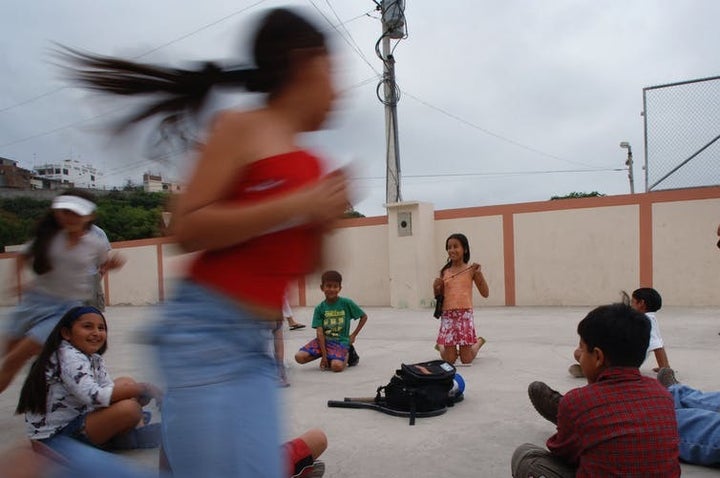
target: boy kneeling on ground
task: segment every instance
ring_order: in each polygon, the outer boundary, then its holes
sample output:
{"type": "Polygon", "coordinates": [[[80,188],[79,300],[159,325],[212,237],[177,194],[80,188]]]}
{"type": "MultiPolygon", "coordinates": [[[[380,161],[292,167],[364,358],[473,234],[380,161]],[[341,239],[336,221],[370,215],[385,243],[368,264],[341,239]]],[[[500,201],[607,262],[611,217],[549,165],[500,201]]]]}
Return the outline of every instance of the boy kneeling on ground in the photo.
{"type": "Polygon", "coordinates": [[[321,289],[325,296],[325,300],[318,305],[315,309],[311,326],[316,329],[317,337],[302,347],[295,355],[295,360],[300,364],[304,364],[320,358],[320,369],[325,370],[331,370],[335,372],[341,372],[348,366],[356,366],[360,358],[354,348],[356,337],[367,321],[367,314],[349,298],[339,296],[342,286],[342,276],[338,271],[331,270],[323,273],[321,277],[321,289]],[[354,331],[350,333],[351,321],[360,319],[354,331]]]}

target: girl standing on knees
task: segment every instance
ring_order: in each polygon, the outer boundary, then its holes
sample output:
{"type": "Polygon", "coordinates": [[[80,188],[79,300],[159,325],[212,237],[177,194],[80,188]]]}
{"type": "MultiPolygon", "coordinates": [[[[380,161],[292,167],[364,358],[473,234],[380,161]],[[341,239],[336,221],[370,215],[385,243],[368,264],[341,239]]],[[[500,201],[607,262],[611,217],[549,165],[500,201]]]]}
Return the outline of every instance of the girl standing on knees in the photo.
{"type": "Polygon", "coordinates": [[[60,436],[72,438],[95,446],[116,449],[150,448],[159,446],[159,433],[158,424],[146,425],[141,407],[147,405],[153,397],[159,402],[161,396],[160,391],[152,384],[138,383],[128,377],[121,377],[111,381],[102,357],[107,348],[107,324],[101,312],[94,307],[84,306],[70,309],[61,319],[50,334],[38,358],[33,365],[22,389],[16,413],[24,413],[30,439],[41,441],[52,449],[54,439],[60,436]]]}
{"type": "Polygon", "coordinates": [[[489,292],[488,285],[481,271],[480,265],[476,263],[468,264],[470,257],[469,242],[464,234],[457,233],[451,235],[447,238],[445,248],[448,254],[447,262],[440,271],[440,276],[434,280],[433,287],[435,297],[443,296],[441,322],[437,343],[442,359],[454,365],[458,355],[463,364],[469,364],[474,360],[481,346],[485,343],[485,339],[476,335],[473,312],[472,295],[472,288],[473,282],[481,295],[487,299],[489,292]]]}
{"type": "Polygon", "coordinates": [[[22,253],[21,260],[30,261],[35,277],[29,288],[23,292],[22,300],[12,314],[9,328],[6,333],[3,361],[0,367],[0,392],[4,391],[27,360],[38,354],[50,332],[67,310],[91,299],[94,288],[94,278],[87,271],[100,268],[107,270],[121,267],[125,261],[118,256],[108,256],[107,246],[93,234],[88,232],[89,225],[93,219],[96,206],[88,194],[78,190],[70,189],[55,197],[48,212],[37,225],[34,237],[22,253]]]}
{"type": "Polygon", "coordinates": [[[245,476],[278,478],[283,475],[276,367],[269,350],[269,331],[281,317],[282,299],[288,284],[315,269],[320,256],[323,231],[347,209],[348,197],[343,173],[324,175],[321,160],[299,146],[298,135],[319,129],[329,113],[335,94],[332,82],[331,60],[323,33],[302,17],[287,9],[275,9],[264,15],[254,36],[253,65],[231,70],[210,62],[196,71],[137,64],[123,60],[71,52],[77,79],[92,89],[117,94],[157,95],[157,100],[130,120],[137,121],[159,114],[167,114],[162,124],[169,129],[200,109],[207,92],[214,86],[236,87],[265,94],[265,103],[255,110],[219,112],[199,152],[198,165],[176,203],[171,226],[180,245],[187,251],[201,251],[167,303],[152,335],[167,388],[162,409],[163,445],[175,478],[210,476],[216,478],[245,476]]]}

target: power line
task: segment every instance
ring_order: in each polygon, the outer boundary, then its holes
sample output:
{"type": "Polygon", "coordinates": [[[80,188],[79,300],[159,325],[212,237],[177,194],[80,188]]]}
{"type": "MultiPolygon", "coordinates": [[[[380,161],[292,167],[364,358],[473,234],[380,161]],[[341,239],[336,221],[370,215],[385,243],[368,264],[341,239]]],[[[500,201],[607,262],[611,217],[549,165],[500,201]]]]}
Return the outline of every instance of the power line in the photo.
{"type": "MultiPolygon", "coordinates": [[[[76,126],[104,117],[113,113],[117,113],[131,108],[128,106],[122,108],[109,110],[98,114],[92,117],[80,120],[46,131],[34,134],[5,143],[0,144],[0,148],[3,148],[11,146],[41,137],[53,134],[68,128],[76,126]]],[[[373,76],[349,86],[340,92],[344,92],[343,93],[362,86],[376,80],[376,76],[373,76]]],[[[238,105],[231,105],[230,108],[238,105]]]]}
{"type": "Polygon", "coordinates": [[[17,103],[0,109],[0,113],[13,109],[17,107],[25,105],[33,102],[44,97],[50,96],[64,89],[69,88],[66,86],[61,86],[38,95],[34,96],[22,101],[17,103]]]}
{"type": "MultiPolygon", "coordinates": [[[[204,25],[190,32],[149,50],[132,58],[135,59],[139,59],[175,43],[193,36],[198,33],[225,21],[230,18],[235,16],[259,5],[268,0],[259,0],[253,4],[233,12],[219,19],[204,25]]],[[[44,97],[47,97],[69,87],[65,86],[62,86],[23,100],[15,104],[6,107],[0,108],[0,113],[28,104],[44,97]]]]}
{"type": "MultiPolygon", "coordinates": [[[[513,171],[504,171],[477,173],[448,173],[426,174],[404,174],[402,178],[423,179],[452,178],[480,177],[513,176],[545,174],[576,173],[618,172],[624,172],[625,168],[604,168],[602,169],[580,169],[558,170],[513,171]]],[[[384,180],[385,176],[362,176],[360,177],[351,177],[350,180],[384,180]]]]}
{"type": "MultiPolygon", "coordinates": [[[[470,122],[441,108],[422,100],[415,96],[403,91],[401,92],[406,94],[418,102],[451,118],[486,134],[523,149],[557,160],[571,164],[575,164],[592,168],[593,166],[589,164],[577,161],[569,160],[524,144],[506,137],[470,122]]],[[[336,11],[333,7],[329,0],[325,0],[331,10],[347,34],[349,41],[317,6],[313,0],[308,0],[312,5],[328,23],[345,41],[378,76],[380,74],[364,55],[350,33],[341,21],[336,11]],[[353,44],[349,44],[351,40],[353,44]]],[[[400,92],[399,86],[395,83],[393,86],[397,89],[398,97],[400,92]]],[[[381,61],[386,61],[380,54],[381,61]]],[[[591,169],[595,172],[599,169],[591,169]]],[[[377,43],[376,50],[379,47],[377,43]]],[[[361,16],[351,19],[353,20],[361,16]]],[[[395,46],[399,43],[399,40],[395,46]]]]}
{"type": "MultiPolygon", "coordinates": [[[[80,120],[46,131],[34,134],[5,143],[0,144],[0,148],[11,146],[34,139],[56,133],[64,129],[68,128],[124,110],[125,108],[110,110],[87,119],[80,120]]],[[[134,58],[140,58],[176,42],[186,38],[223,21],[258,5],[268,0],[260,0],[254,4],[232,13],[220,19],[205,25],[185,35],[146,52],[134,58]]],[[[49,96],[54,93],[69,87],[63,86],[26,100],[20,103],[1,109],[0,113],[7,110],[32,102],[42,97],[49,96]]],[[[378,77],[376,76],[355,84],[343,90],[343,92],[348,91],[363,85],[371,81],[375,81],[378,77]]],[[[343,26],[346,24],[368,15],[368,13],[363,13],[344,21],[340,21],[339,25],[343,26]]],[[[327,17],[324,17],[333,28],[337,31],[337,27],[331,23],[327,17]]],[[[379,75],[372,65],[365,59],[366,63],[379,75]]],[[[362,52],[358,51],[356,52],[363,57],[362,52]]]]}
{"type": "Polygon", "coordinates": [[[330,26],[345,42],[354,52],[358,54],[363,61],[378,75],[380,74],[364,55],[350,33],[345,26],[345,24],[356,19],[368,15],[369,12],[365,13],[345,22],[342,21],[328,0],[326,2],[334,14],[338,21],[338,25],[333,24],[332,22],[318,6],[313,0],[309,0],[309,2],[315,9],[325,20],[330,26]],[[347,33],[347,38],[338,28],[338,26],[342,27],[347,33]]]}
{"type": "Polygon", "coordinates": [[[505,142],[534,153],[553,159],[564,162],[593,168],[593,165],[577,161],[569,160],[527,145],[515,140],[506,137],[475,124],[467,120],[444,109],[429,103],[403,90],[404,94],[421,104],[463,124],[505,142]]]}
{"type": "Polygon", "coordinates": [[[109,114],[129,109],[129,107],[123,107],[125,108],[115,109],[98,114],[92,117],[80,120],[46,131],[11,141],[6,143],[0,144],[0,148],[3,148],[24,142],[44,136],[50,135],[69,128],[101,118],[109,114]]]}
{"type": "Polygon", "coordinates": [[[252,4],[229,14],[217,20],[207,24],[195,30],[148,51],[134,58],[141,58],[161,49],[185,39],[227,20],[228,19],[253,8],[265,2],[267,0],[259,0],[252,4]]]}

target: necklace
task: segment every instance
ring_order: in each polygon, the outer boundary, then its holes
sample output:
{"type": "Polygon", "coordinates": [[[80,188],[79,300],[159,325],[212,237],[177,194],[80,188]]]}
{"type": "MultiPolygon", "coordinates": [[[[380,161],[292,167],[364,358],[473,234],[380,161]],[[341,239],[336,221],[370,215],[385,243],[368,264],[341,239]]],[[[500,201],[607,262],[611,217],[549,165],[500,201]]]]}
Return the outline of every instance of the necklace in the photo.
{"type": "Polygon", "coordinates": [[[472,266],[470,266],[457,272],[442,280],[446,281],[451,279],[463,273],[468,271],[468,270],[472,269],[472,266]]]}

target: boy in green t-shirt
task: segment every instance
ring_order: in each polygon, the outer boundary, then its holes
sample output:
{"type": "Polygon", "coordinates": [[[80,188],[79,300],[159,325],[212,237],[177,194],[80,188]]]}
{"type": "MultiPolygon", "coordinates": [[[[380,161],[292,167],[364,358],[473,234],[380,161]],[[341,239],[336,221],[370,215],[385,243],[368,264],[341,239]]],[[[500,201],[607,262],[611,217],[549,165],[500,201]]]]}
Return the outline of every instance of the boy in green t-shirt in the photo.
{"type": "Polygon", "coordinates": [[[339,272],[331,270],[323,273],[321,277],[321,289],[325,295],[325,300],[316,307],[313,316],[312,327],[316,329],[317,337],[305,345],[296,353],[295,358],[298,363],[303,364],[321,358],[320,368],[324,370],[331,370],[335,372],[341,372],[348,366],[355,366],[359,360],[353,345],[358,334],[367,321],[367,316],[361,308],[348,298],[340,297],[339,293],[342,288],[342,277],[339,272]],[[354,331],[350,334],[350,321],[360,319],[354,331]]]}

